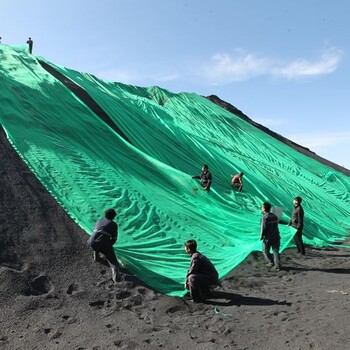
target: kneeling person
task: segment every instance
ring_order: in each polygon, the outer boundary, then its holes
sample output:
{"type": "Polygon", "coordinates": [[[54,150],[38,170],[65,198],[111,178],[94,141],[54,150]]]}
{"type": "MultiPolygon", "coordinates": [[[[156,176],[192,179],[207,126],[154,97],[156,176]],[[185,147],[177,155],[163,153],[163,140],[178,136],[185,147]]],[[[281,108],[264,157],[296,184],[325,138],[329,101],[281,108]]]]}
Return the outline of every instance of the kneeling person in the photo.
{"type": "Polygon", "coordinates": [[[205,295],[208,291],[210,286],[218,283],[218,273],[211,261],[206,257],[197,251],[197,242],[194,240],[188,240],[185,244],[185,251],[191,255],[191,263],[189,268],[187,274],[185,282],[185,289],[189,289],[193,302],[201,302],[205,300],[205,295]]]}

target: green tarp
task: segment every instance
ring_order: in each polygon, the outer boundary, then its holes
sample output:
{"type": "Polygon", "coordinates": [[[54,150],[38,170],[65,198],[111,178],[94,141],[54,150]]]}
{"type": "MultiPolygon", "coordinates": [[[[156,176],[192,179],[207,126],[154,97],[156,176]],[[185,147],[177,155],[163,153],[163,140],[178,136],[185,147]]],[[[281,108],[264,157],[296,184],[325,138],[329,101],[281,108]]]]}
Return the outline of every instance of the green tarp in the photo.
{"type": "MultiPolygon", "coordinates": [[[[185,241],[192,238],[198,240],[199,250],[212,260],[222,277],[229,273],[252,252],[261,250],[260,233],[261,203],[268,200],[274,206],[283,207],[282,222],[288,222],[292,208],[292,199],[299,195],[303,198],[306,243],[323,247],[346,237],[350,226],[350,178],[296,151],[231,113],[193,93],[175,94],[157,87],[145,88],[116,83],[107,83],[91,75],[63,68],[29,54],[24,47],[11,47],[0,44],[0,122],[13,146],[37,177],[72,218],[89,234],[105,209],[111,207],[117,210],[117,221],[120,229],[116,252],[123,265],[142,280],[160,292],[178,296],[183,295],[183,283],[190,260],[183,247],[185,241]],[[41,66],[39,60],[46,62],[84,89],[106,113],[127,139],[124,138],[104,121],[70,90],[41,66]],[[191,175],[198,175],[203,163],[208,164],[213,176],[213,185],[210,193],[203,191],[191,175]],[[245,186],[242,193],[232,192],[230,186],[230,175],[244,171],[245,186]]],[[[289,246],[294,233],[293,228],[280,224],[282,250],[289,246]]]]}

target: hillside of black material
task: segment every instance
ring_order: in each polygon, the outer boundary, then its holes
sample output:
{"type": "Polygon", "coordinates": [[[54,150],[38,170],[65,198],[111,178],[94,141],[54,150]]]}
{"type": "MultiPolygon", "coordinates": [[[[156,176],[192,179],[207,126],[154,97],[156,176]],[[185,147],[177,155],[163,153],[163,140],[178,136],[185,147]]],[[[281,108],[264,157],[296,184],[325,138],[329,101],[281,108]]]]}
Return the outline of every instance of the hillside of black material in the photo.
{"type": "Polygon", "coordinates": [[[290,140],[262,125],[254,121],[230,103],[224,101],[215,95],[206,96],[206,98],[211,101],[234,114],[244,120],[248,122],[264,132],[284,143],[291,147],[297,151],[322,163],[346,175],[350,176],[350,170],[343,167],[324,158],[319,156],[313,152],[309,149],[290,140]]]}
{"type": "Polygon", "coordinates": [[[153,349],[186,350],[248,349],[293,350],[297,349],[342,350],[347,349],[350,339],[347,327],[350,308],[348,301],[349,293],[348,278],[350,271],[349,251],[338,248],[319,249],[307,246],[307,255],[301,259],[293,248],[282,253],[283,271],[276,272],[266,267],[261,253],[257,252],[251,255],[221,282],[222,286],[215,291],[205,304],[193,304],[186,298],[167,297],[152,290],[124,270],[117,285],[113,285],[108,268],[93,262],[91,251],[86,246],[87,234],[75,224],[36,178],[20,158],[6,138],[4,131],[0,129],[0,325],[0,350],[26,350],[43,349],[58,350],[153,349]]]}

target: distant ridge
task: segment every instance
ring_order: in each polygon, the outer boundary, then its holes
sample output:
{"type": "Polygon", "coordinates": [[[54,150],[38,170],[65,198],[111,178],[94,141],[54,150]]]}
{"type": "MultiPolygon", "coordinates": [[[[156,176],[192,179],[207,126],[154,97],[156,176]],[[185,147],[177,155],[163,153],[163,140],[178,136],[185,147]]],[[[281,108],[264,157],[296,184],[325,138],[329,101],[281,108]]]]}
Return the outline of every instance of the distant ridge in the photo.
{"type": "Polygon", "coordinates": [[[286,144],[291,147],[297,151],[322,163],[346,175],[350,176],[350,170],[319,156],[314,152],[307,148],[298,144],[260,124],[255,122],[241,111],[231,104],[221,99],[215,95],[205,96],[204,97],[246,121],[273,137],[286,144]]]}

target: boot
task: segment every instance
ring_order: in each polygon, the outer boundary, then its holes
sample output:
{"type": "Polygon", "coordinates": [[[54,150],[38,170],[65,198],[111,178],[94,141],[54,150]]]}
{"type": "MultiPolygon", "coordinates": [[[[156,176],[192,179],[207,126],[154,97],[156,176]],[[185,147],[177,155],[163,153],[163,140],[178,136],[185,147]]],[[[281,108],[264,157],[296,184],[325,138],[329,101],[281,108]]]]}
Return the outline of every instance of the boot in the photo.
{"type": "Polygon", "coordinates": [[[99,259],[99,253],[97,251],[93,251],[93,258],[94,262],[98,261],[99,259]]]}
{"type": "Polygon", "coordinates": [[[119,279],[119,272],[117,268],[118,267],[111,267],[112,275],[112,279],[114,284],[116,284],[119,279]]]}

